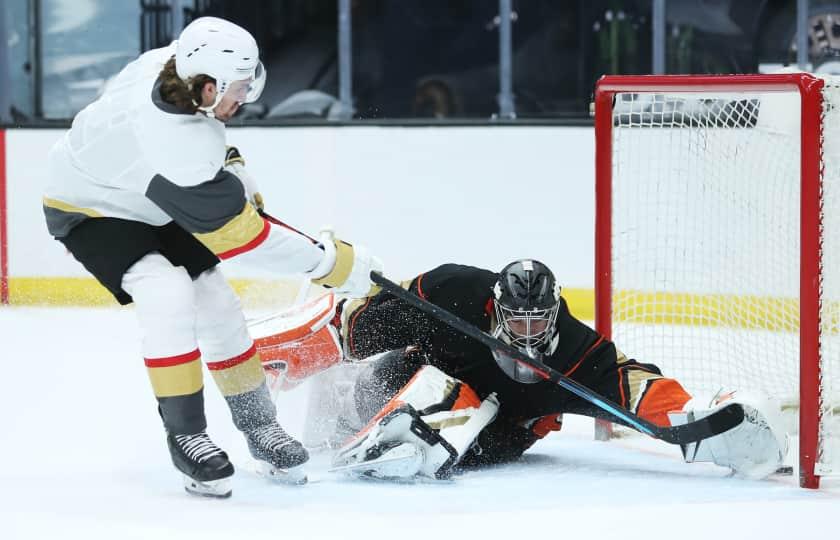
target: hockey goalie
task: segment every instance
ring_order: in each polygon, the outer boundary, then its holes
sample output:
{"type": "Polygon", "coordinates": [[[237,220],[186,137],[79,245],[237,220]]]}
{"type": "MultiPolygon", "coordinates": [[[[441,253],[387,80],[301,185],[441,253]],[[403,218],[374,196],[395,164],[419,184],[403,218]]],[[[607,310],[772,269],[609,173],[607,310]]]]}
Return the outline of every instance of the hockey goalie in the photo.
{"type": "MultiPolygon", "coordinates": [[[[286,359],[263,360],[273,387],[279,391],[313,375],[304,444],[335,449],[334,469],[358,476],[384,479],[447,478],[458,469],[513,461],[549,432],[560,430],[564,413],[601,417],[601,410],[542,377],[538,373],[460,334],[385,292],[376,292],[366,299],[336,303],[331,296],[320,298],[321,308],[302,309],[311,315],[304,331],[282,348],[286,359]]],[[[783,464],[788,442],[779,427],[779,405],[766,397],[739,391],[692,397],[676,380],[663,376],[657,366],[627,358],[613,343],[570,315],[551,270],[538,261],[519,259],[498,273],[462,265],[446,264],[402,284],[405,288],[453,313],[656,425],[673,426],[700,419],[731,403],[741,403],[745,412],[744,422],[723,433],[681,448],[686,462],[711,462],[731,469],[738,476],[755,479],[769,476],[783,464]]],[[[265,320],[251,327],[259,347],[272,341],[279,332],[265,320]]]]}

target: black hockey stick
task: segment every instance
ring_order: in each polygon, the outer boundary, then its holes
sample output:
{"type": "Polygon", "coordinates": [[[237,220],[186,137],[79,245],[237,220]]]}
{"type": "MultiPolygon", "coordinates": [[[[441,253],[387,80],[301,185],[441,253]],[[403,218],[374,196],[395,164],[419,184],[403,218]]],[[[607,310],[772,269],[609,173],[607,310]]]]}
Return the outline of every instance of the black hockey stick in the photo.
{"type": "Polygon", "coordinates": [[[258,214],[263,218],[271,223],[287,229],[300,235],[306,238],[316,245],[319,241],[307,234],[293,227],[273,216],[261,209],[258,209],[258,214]]]}
{"type": "Polygon", "coordinates": [[[546,380],[550,381],[605,411],[612,420],[669,443],[683,445],[700,441],[724,432],[740,424],[744,418],[744,410],[740,404],[730,404],[702,419],[673,427],[662,427],[645,420],[541,362],[528,356],[517,349],[490,335],[446,310],[421,298],[389,280],[377,272],[371,272],[370,276],[371,280],[393,296],[438,319],[458,331],[478,341],[494,351],[500,352],[534,371],[546,380]]]}

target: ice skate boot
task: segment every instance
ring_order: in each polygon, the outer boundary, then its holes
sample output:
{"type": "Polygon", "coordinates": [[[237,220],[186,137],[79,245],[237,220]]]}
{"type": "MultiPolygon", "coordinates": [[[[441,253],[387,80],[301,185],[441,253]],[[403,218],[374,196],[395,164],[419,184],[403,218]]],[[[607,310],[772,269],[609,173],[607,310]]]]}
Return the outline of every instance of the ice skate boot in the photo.
{"type": "Polygon", "coordinates": [[[234,468],[226,453],[214,444],[205,431],[196,434],[188,435],[167,434],[167,442],[174,466],[184,474],[184,488],[189,493],[201,496],[220,498],[230,497],[232,492],[230,479],[234,473],[234,468]]]}
{"type": "Polygon", "coordinates": [[[250,452],[257,462],[258,472],[262,475],[272,480],[284,483],[295,484],[306,484],[307,478],[303,466],[309,459],[308,453],[302,444],[286,433],[277,421],[246,432],[245,434],[250,452]]]}

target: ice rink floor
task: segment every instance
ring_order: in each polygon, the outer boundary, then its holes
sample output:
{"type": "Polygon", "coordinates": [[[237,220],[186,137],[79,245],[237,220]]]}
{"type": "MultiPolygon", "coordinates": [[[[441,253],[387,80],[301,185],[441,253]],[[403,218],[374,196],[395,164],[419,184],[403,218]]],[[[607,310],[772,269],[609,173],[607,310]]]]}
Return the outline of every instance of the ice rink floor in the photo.
{"type": "MultiPolygon", "coordinates": [[[[0,307],[0,354],[2,358],[0,446],[0,537],[4,539],[109,539],[200,540],[337,538],[342,539],[474,538],[478,539],[553,538],[667,539],[672,540],[728,538],[745,539],[837,538],[840,530],[840,479],[825,480],[820,491],[798,489],[794,475],[750,482],[729,477],[726,470],[707,464],[684,464],[676,447],[639,436],[604,443],[593,441],[591,420],[569,417],[563,431],[537,444],[517,464],[460,475],[450,482],[400,485],[355,481],[327,473],[328,455],[314,455],[309,471],[310,484],[299,487],[272,485],[255,475],[242,437],[233,429],[225,404],[211,382],[205,391],[210,434],[230,455],[237,468],[232,499],[210,500],[187,496],[169,459],[162,429],[139,350],[138,330],[131,309],[69,309],[0,307]]],[[[281,421],[295,435],[301,428],[305,387],[286,395],[279,404],[281,421]]]]}

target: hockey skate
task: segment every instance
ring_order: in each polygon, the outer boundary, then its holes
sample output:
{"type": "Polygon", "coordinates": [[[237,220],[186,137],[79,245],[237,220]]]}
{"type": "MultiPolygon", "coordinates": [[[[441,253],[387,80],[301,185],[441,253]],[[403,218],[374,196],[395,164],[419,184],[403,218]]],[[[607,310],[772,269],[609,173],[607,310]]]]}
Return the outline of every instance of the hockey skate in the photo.
{"type": "Polygon", "coordinates": [[[408,404],[386,414],[366,433],[343,447],[335,457],[330,472],[342,473],[352,476],[371,479],[407,481],[415,480],[421,476],[436,477],[424,470],[427,460],[442,461],[451,461],[451,449],[439,436],[420,419],[416,411],[408,404]]]}
{"type": "Polygon", "coordinates": [[[363,460],[335,466],[328,470],[333,473],[345,474],[361,478],[398,481],[409,481],[414,479],[419,472],[423,462],[424,456],[421,450],[416,446],[410,443],[391,441],[371,446],[367,451],[363,460]]]}
{"type": "Polygon", "coordinates": [[[249,449],[257,464],[257,473],[271,480],[283,483],[300,485],[307,483],[307,477],[303,467],[310,457],[302,444],[286,433],[278,423],[274,422],[246,432],[246,438],[249,449]]]}
{"type": "Polygon", "coordinates": [[[183,473],[184,487],[187,492],[195,495],[218,498],[225,498],[230,497],[232,492],[230,479],[234,473],[234,468],[227,455],[211,441],[205,431],[191,435],[180,435],[168,434],[167,441],[173,463],[178,470],[183,473]]]}

